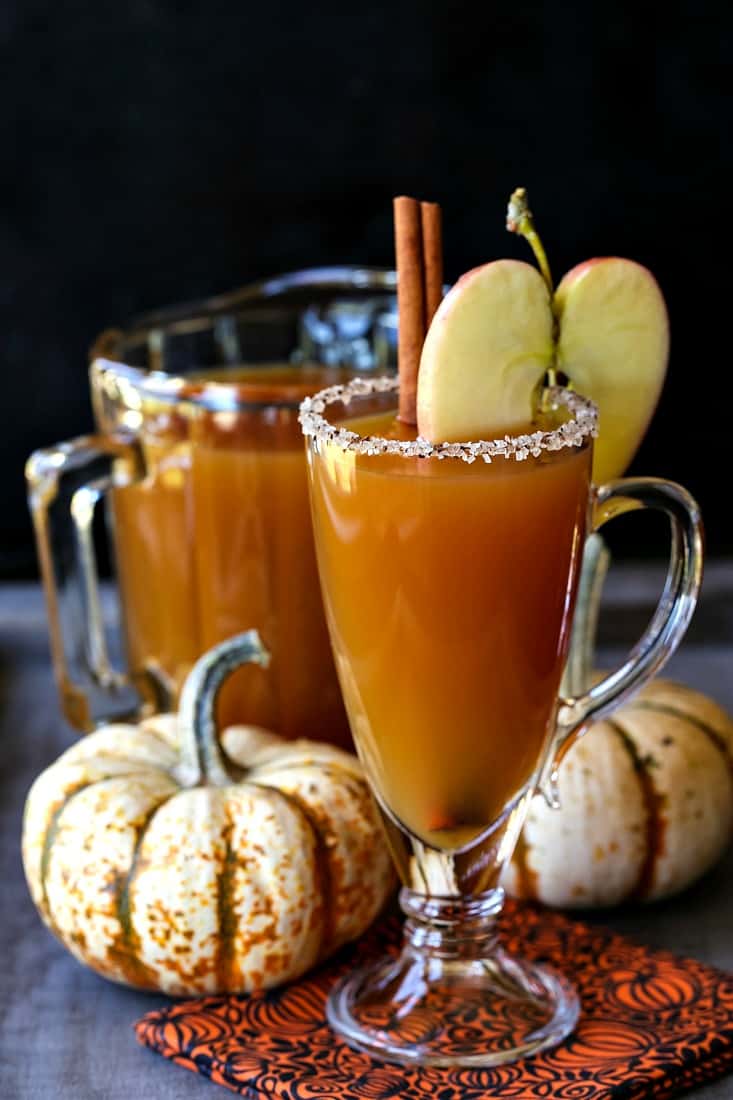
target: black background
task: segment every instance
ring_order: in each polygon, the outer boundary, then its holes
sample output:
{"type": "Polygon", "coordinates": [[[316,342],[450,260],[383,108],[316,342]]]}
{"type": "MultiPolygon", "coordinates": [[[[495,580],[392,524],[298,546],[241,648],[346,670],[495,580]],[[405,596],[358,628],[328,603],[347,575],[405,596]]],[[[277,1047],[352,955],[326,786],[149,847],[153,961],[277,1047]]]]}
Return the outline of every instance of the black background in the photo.
{"type": "MultiPolygon", "coordinates": [[[[518,183],[528,187],[556,275],[589,255],[626,254],[649,266],[658,276],[671,312],[673,353],[663,401],[633,470],[678,478],[703,502],[711,552],[733,551],[728,497],[731,352],[726,330],[733,313],[726,219],[731,186],[727,64],[731,49],[730,5],[556,2],[539,5],[506,2],[377,3],[132,0],[5,0],[0,11],[0,194],[3,495],[0,574],[33,575],[36,564],[22,481],[22,463],[29,451],[89,428],[85,351],[98,331],[146,309],[229,288],[261,275],[327,262],[392,263],[391,195],[403,191],[437,199],[444,205],[447,277],[498,255],[525,255],[523,245],[503,231],[505,199],[518,183]]],[[[625,549],[638,556],[662,550],[643,530],[625,549]]]]}

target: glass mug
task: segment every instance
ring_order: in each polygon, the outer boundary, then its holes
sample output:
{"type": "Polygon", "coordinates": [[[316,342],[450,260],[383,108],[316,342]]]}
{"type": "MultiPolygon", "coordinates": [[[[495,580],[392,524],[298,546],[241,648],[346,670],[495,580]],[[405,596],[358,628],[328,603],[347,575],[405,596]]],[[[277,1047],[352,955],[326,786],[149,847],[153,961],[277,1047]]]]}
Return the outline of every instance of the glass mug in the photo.
{"type": "Polygon", "coordinates": [[[47,602],[55,671],[65,717],[84,731],[103,721],[174,707],[187,672],[206,649],[241,630],[256,628],[273,656],[269,669],[243,668],[225,688],[219,705],[221,722],[249,721],[291,736],[351,744],[322,610],[311,531],[304,448],[297,417],[300,400],[330,381],[395,366],[395,273],[354,267],[298,271],[212,300],[147,316],[126,332],[105,332],[92,351],[90,382],[97,434],[34,453],[26,469],[47,602]],[[105,496],[119,590],[123,642],[106,628],[96,568],[93,528],[96,504],[105,496]]]}
{"type": "Polygon", "coordinates": [[[552,409],[542,431],[494,442],[432,445],[410,439],[395,420],[397,379],[356,380],[305,400],[300,417],[308,442],[309,476],[317,557],[328,623],[352,733],[382,816],[401,882],[401,903],[406,919],[403,952],[348,976],[330,993],[329,1022],[353,1047],[402,1064],[492,1066],[556,1045],[573,1028],[579,1011],[576,993],[561,974],[507,954],[497,943],[496,922],[504,898],[499,882],[537,790],[555,805],[557,769],[564,752],[590,721],[608,713],[660,669],[682,639],[697,600],[702,568],[702,529],[696,504],[681,486],[656,479],[630,479],[595,488],[590,481],[596,408],[582,398],[560,389],[548,391],[552,409]],[[559,697],[585,537],[614,515],[636,508],[661,509],[672,522],[671,558],[664,592],[651,623],[623,666],[577,697],[559,697]]]}

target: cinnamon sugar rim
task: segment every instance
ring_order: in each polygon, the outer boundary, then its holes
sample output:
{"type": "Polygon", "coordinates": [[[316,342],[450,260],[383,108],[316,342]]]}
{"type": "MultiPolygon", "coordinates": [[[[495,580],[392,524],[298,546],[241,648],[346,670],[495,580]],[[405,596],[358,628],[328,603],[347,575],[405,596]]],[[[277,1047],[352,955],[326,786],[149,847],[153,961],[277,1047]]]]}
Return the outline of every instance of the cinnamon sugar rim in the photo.
{"type": "Polygon", "coordinates": [[[386,454],[420,458],[457,459],[470,463],[480,458],[489,463],[495,458],[522,460],[565,448],[582,446],[589,438],[597,436],[598,411],[595,403],[563,387],[550,387],[545,391],[553,407],[566,407],[573,418],[548,432],[542,430],[494,439],[471,442],[433,444],[421,437],[413,441],[399,441],[377,436],[362,436],[355,432],[331,424],[323,414],[328,406],[338,402],[348,406],[351,398],[399,391],[399,377],[385,376],[371,379],[357,378],[346,384],[328,387],[302,401],[299,412],[299,419],[304,435],[328,442],[342,449],[368,455],[386,454]]]}

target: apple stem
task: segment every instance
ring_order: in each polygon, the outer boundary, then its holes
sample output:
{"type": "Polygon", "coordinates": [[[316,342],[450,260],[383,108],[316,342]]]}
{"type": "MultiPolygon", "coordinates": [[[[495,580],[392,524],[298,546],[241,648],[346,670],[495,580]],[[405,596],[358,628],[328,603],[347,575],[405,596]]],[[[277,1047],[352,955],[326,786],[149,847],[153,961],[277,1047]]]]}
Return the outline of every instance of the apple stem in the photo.
{"type": "MultiPolygon", "coordinates": [[[[554,307],[554,283],[544,247],[535,227],[533,215],[529,205],[526,188],[521,187],[515,189],[510,198],[507,210],[506,227],[508,231],[524,237],[530,244],[549,292],[554,321],[553,346],[557,346],[558,323],[554,307]]],[[[555,362],[547,371],[549,385],[555,385],[557,381],[557,372],[555,362]]]]}
{"type": "Polygon", "coordinates": [[[511,232],[516,233],[525,238],[531,246],[551,296],[554,294],[554,285],[547,257],[541,240],[536,230],[532,213],[528,201],[527,193],[525,188],[517,188],[511,195],[508,206],[506,227],[511,232]]]}

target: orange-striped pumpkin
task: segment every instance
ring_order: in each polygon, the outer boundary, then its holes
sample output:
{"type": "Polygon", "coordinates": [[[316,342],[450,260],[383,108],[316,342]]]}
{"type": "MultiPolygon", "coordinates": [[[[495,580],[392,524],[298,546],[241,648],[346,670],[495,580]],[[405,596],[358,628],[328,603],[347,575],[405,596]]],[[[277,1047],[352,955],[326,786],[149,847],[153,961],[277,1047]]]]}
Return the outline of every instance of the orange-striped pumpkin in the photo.
{"type": "Polygon", "coordinates": [[[570,750],[561,765],[559,779],[561,810],[550,810],[539,795],[533,801],[515,855],[505,871],[504,884],[512,894],[563,907],[609,906],[628,900],[656,900],[683,890],[712,866],[727,845],[733,828],[733,720],[722,708],[701,693],[659,678],[607,719],[596,723],[570,750]]]}
{"type": "Polygon", "coordinates": [[[391,864],[365,780],[356,757],[327,745],[304,741],[288,742],[254,727],[233,727],[222,734],[223,756],[213,718],[216,693],[227,672],[247,660],[267,662],[257,636],[251,633],[217,647],[197,663],[184,688],[180,715],[162,715],[134,724],[111,724],[79,741],[38,777],[29,794],[24,817],[23,858],[30,891],[43,920],[78,959],[111,980],[177,995],[251,991],[291,980],[365,930],[381,908],[393,885],[391,864]]]}

